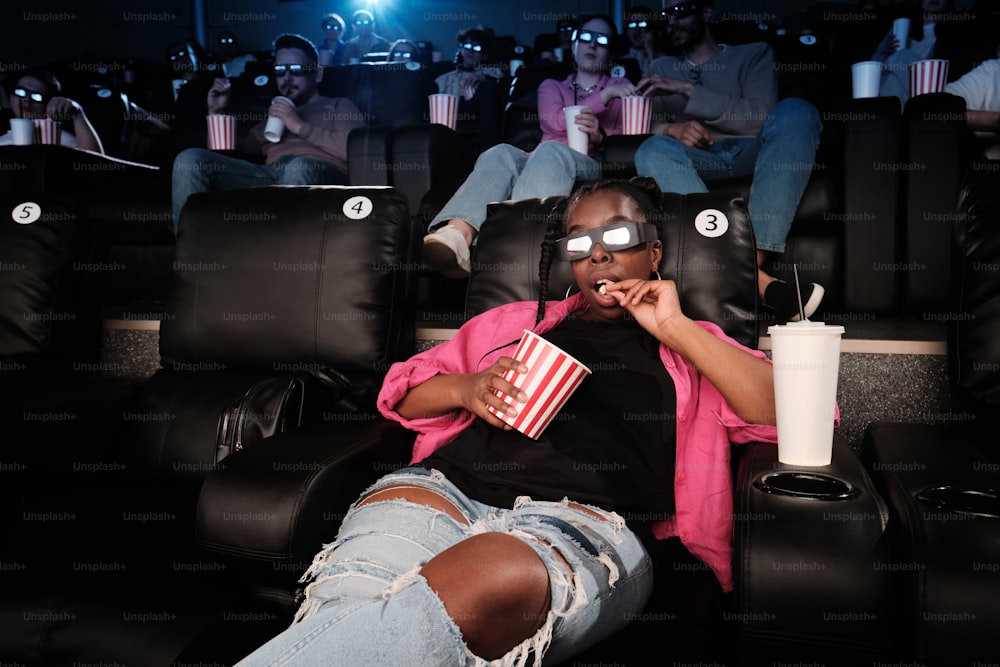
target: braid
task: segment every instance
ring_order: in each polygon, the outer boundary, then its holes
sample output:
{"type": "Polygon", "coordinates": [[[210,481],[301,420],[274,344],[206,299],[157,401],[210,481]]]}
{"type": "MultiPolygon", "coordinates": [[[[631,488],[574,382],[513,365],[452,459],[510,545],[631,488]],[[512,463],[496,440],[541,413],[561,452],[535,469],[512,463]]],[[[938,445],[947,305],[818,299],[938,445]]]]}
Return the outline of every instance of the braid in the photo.
{"type": "Polygon", "coordinates": [[[544,319],[546,302],[548,295],[548,283],[551,265],[555,255],[555,242],[565,234],[565,224],[577,204],[585,197],[593,193],[603,191],[612,191],[620,193],[632,200],[646,216],[647,221],[655,222],[662,202],[662,194],[654,179],[647,177],[634,177],[627,180],[622,179],[604,180],[582,186],[567,197],[560,199],[546,217],[546,232],[542,245],[539,266],[539,299],[536,323],[544,319]]]}

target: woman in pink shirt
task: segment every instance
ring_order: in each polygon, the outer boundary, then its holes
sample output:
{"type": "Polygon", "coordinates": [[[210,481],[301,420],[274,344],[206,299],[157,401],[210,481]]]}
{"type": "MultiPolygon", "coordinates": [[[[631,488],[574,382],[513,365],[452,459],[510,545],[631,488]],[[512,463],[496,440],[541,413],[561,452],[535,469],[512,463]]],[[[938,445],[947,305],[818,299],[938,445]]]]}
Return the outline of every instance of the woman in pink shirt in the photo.
{"type": "Polygon", "coordinates": [[[675,284],[657,275],[663,244],[653,221],[661,196],[651,178],[632,181],[604,181],[580,189],[552,211],[539,264],[544,285],[553,260],[570,261],[578,293],[562,301],[514,302],[474,317],[450,340],[390,368],[378,399],[379,411],[418,433],[412,465],[380,478],[350,509],[335,542],[323,548],[304,579],[310,582],[294,624],[239,665],[290,664],[534,665],[559,663],[620,629],[641,612],[652,589],[652,567],[642,539],[678,537],[689,551],[713,569],[723,589],[731,589],[732,493],[729,460],[730,442],[775,441],[772,367],[762,353],[739,346],[714,325],[689,319],[680,308],[675,284]],[[524,328],[530,328],[593,369],[554,420],[536,440],[523,436],[489,410],[513,414],[526,396],[503,376],[528,370],[510,356],[524,328]],[[499,391],[517,398],[510,406],[494,392],[499,391]]]}
{"type": "Polygon", "coordinates": [[[542,132],[541,143],[530,153],[508,144],[495,145],[480,155],[471,174],[428,226],[430,233],[424,239],[423,263],[444,276],[460,278],[470,274],[470,248],[486,216],[486,207],[490,202],[570,194],[575,182],[596,180],[601,177],[600,157],[606,135],[622,133],[621,98],[635,93],[635,86],[626,78],[612,78],[607,74],[617,35],[613,22],[605,14],[581,17],[580,29],[574,31],[572,51],[576,70],[563,81],[547,79],[538,88],[538,113],[542,132]],[[575,123],[586,133],[588,144],[587,155],[569,148],[564,107],[586,106],[576,117],[575,123]]]}

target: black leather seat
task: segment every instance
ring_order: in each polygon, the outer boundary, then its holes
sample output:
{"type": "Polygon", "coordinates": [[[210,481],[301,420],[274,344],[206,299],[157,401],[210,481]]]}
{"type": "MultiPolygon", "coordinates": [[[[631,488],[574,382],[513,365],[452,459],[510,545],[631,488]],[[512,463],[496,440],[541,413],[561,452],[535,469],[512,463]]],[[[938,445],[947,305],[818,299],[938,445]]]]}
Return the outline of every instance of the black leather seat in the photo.
{"type": "Polygon", "coordinates": [[[1000,408],[1000,242],[993,225],[1000,208],[1000,175],[987,171],[968,175],[961,189],[951,243],[951,272],[948,284],[948,362],[952,393],[951,409],[926,423],[873,423],[865,433],[863,452],[875,479],[893,514],[890,525],[894,563],[900,564],[894,575],[894,595],[900,602],[901,613],[894,637],[903,659],[933,666],[986,664],[997,656],[996,628],[1000,623],[996,553],[1000,547],[1000,448],[997,444],[995,424],[1000,408]]]}
{"type": "Polygon", "coordinates": [[[19,467],[3,488],[4,563],[19,563],[32,577],[5,568],[0,616],[0,657],[22,664],[47,666],[90,662],[164,666],[175,662],[232,664],[289,622],[298,578],[321,543],[335,535],[338,516],[378,471],[398,467],[408,454],[413,435],[377,417],[372,398],[389,363],[413,353],[412,228],[405,200],[392,188],[285,187],[197,195],[185,207],[160,338],[161,367],[152,378],[106,404],[90,384],[77,385],[76,408],[65,409],[56,390],[25,397],[4,409],[19,412],[28,402],[49,419],[26,420],[5,432],[3,462],[19,467]],[[258,380],[325,365],[340,370],[354,381],[356,411],[320,403],[300,430],[283,433],[227,456],[218,440],[221,412],[258,380]],[[99,423],[77,436],[73,426],[94,420],[99,423]],[[97,416],[83,416],[80,404],[87,404],[97,416]],[[53,434],[52,421],[64,426],[53,434]]]}

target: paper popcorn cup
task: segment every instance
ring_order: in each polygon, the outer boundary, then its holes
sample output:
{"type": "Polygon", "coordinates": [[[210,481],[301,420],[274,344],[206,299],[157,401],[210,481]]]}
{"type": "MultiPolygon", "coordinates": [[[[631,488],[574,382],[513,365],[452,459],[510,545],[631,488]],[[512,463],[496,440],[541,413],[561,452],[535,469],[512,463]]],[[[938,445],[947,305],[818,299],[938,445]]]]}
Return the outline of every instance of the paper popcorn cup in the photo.
{"type": "MultiPolygon", "coordinates": [[[[527,373],[517,373],[511,370],[504,374],[504,378],[511,382],[529,397],[523,404],[517,402],[518,414],[513,417],[497,413],[492,407],[488,410],[529,438],[537,439],[584,379],[591,374],[591,370],[556,346],[529,330],[525,330],[522,338],[512,356],[529,368],[527,373]]],[[[513,397],[497,391],[498,395],[508,404],[515,403],[513,397]]]]}
{"type": "Polygon", "coordinates": [[[623,133],[627,135],[631,135],[648,134],[651,115],[651,99],[640,95],[626,96],[622,101],[623,117],[623,133]]]}
{"type": "Polygon", "coordinates": [[[236,146],[236,134],[237,130],[236,117],[231,115],[223,114],[211,114],[207,116],[208,134],[208,148],[211,150],[235,150],[236,146]]]}
{"type": "Polygon", "coordinates": [[[456,128],[459,98],[457,95],[443,94],[431,94],[429,97],[429,113],[430,123],[444,125],[453,130],[456,128]]]}
{"type": "Polygon", "coordinates": [[[59,145],[61,142],[61,129],[59,123],[51,119],[46,118],[42,119],[34,119],[35,133],[38,143],[50,145],[59,145]]]}
{"type": "Polygon", "coordinates": [[[949,66],[949,61],[940,59],[931,59],[914,62],[910,66],[910,91],[911,97],[924,94],[943,92],[947,81],[949,66]]]}

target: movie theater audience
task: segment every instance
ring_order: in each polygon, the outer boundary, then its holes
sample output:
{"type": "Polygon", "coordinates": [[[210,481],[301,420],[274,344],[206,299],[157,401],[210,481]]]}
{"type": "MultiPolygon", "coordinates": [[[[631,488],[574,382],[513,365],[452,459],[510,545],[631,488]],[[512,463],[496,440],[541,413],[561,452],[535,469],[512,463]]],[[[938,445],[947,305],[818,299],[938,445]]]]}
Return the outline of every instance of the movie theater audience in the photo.
{"type": "MultiPolygon", "coordinates": [[[[31,120],[48,118],[57,121],[60,125],[60,136],[59,143],[64,146],[78,148],[103,153],[104,149],[101,141],[82,106],[74,100],[62,95],[62,84],[55,75],[45,69],[33,68],[24,71],[19,75],[7,91],[13,118],[31,120]]],[[[13,144],[13,131],[9,131],[0,137],[0,146],[13,144]]]]}
{"type": "Polygon", "coordinates": [[[563,80],[545,79],[538,88],[538,112],[542,133],[541,142],[532,152],[526,152],[510,144],[498,144],[480,155],[471,174],[428,226],[431,233],[424,238],[423,261],[431,269],[446,276],[459,278],[468,276],[471,268],[470,249],[486,216],[486,208],[489,202],[569,194],[576,182],[595,180],[601,177],[601,152],[606,135],[622,133],[621,98],[633,93],[636,87],[626,78],[611,78],[607,73],[616,32],[613,21],[605,15],[597,14],[581,17],[581,28],[572,34],[572,55],[577,69],[563,80]],[[575,119],[575,126],[585,133],[586,155],[570,147],[564,107],[584,106],[575,119]]]}
{"type": "MultiPolygon", "coordinates": [[[[268,117],[283,120],[284,131],[273,140],[265,136],[266,120],[259,123],[239,142],[238,150],[263,159],[261,164],[200,148],[187,149],[179,154],[174,161],[172,203],[175,231],[184,202],[195,192],[273,185],[347,184],[347,139],[351,130],[364,125],[363,116],[354,103],[346,98],[328,98],[320,95],[317,86],[325,71],[318,64],[318,54],[314,45],[301,35],[282,34],[274,42],[274,74],[281,97],[276,97],[267,110],[268,117]]],[[[231,81],[221,77],[216,79],[208,93],[208,112],[215,114],[224,113],[228,108],[231,92],[231,81]]]]}

